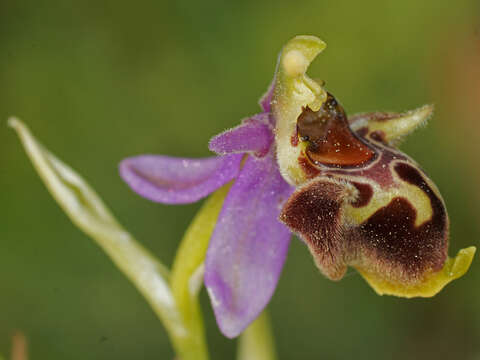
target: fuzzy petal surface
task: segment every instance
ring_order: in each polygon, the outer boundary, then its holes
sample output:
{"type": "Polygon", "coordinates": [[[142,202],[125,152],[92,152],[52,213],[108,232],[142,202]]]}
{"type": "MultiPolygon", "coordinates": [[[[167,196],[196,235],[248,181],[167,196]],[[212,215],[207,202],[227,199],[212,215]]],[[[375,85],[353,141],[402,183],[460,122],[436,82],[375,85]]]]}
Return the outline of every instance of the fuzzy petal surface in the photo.
{"type": "Polygon", "coordinates": [[[238,176],[243,155],[238,154],[213,157],[199,159],[179,158],[157,155],[143,155],[124,159],[120,164],[120,174],[124,181],[138,194],[152,201],[169,204],[182,204],[195,202],[206,196],[238,176]]]}
{"type": "Polygon", "coordinates": [[[240,125],[234,128],[228,130],[212,138],[209,144],[209,149],[214,152],[220,155],[235,153],[250,152],[259,157],[265,156],[268,152],[274,140],[273,132],[268,123],[268,114],[259,114],[246,120],[240,125]]]}
{"type": "Polygon", "coordinates": [[[231,338],[238,336],[261,312],[269,301],[276,287],[286,256],[290,240],[290,232],[286,226],[279,222],[278,218],[283,204],[293,191],[293,188],[284,181],[279,172],[273,154],[261,159],[248,157],[240,175],[232,187],[225,201],[210,243],[206,259],[205,285],[208,291],[218,324],[223,334],[231,338]]]}

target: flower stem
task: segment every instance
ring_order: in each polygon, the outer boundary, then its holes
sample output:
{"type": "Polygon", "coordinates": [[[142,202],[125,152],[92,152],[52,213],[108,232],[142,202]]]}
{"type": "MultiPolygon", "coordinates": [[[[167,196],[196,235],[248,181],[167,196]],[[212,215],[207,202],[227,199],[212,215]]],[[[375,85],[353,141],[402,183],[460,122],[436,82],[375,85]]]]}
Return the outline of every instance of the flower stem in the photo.
{"type": "Polygon", "coordinates": [[[268,314],[265,310],[245,331],[241,336],[239,340],[237,360],[276,360],[277,358],[274,341],[268,314]]]}
{"type": "Polygon", "coordinates": [[[203,283],[204,261],[209,242],[225,198],[230,187],[229,183],[215,192],[203,205],[185,233],[177,252],[173,265],[170,284],[177,306],[187,331],[187,336],[181,340],[179,354],[182,360],[208,360],[208,353],[201,311],[198,299],[198,293],[203,283]]]}

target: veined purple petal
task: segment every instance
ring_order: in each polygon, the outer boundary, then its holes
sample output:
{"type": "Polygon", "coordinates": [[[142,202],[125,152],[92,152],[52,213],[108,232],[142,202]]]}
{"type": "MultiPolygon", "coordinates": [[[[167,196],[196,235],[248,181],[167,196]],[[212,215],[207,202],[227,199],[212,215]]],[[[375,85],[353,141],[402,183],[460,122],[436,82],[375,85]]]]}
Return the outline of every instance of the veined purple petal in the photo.
{"type": "Polygon", "coordinates": [[[260,313],[268,303],[276,287],[286,256],[290,240],[290,231],[278,219],[282,205],[294,189],[284,181],[279,172],[272,153],[260,160],[249,156],[242,170],[226,198],[210,243],[205,264],[205,282],[219,327],[224,335],[231,338],[239,335],[260,313]]]}
{"type": "Polygon", "coordinates": [[[246,120],[240,125],[234,128],[228,130],[212,138],[209,144],[209,149],[214,152],[221,155],[234,153],[249,152],[253,152],[256,156],[263,157],[269,152],[270,147],[273,143],[274,137],[272,130],[268,124],[268,114],[261,113],[246,120]]]}
{"type": "Polygon", "coordinates": [[[120,174],[124,181],[138,194],[152,201],[170,204],[178,204],[195,202],[204,197],[235,178],[239,174],[241,162],[243,155],[237,154],[199,159],[177,158],[158,155],[143,155],[124,159],[120,164],[120,174]]]}

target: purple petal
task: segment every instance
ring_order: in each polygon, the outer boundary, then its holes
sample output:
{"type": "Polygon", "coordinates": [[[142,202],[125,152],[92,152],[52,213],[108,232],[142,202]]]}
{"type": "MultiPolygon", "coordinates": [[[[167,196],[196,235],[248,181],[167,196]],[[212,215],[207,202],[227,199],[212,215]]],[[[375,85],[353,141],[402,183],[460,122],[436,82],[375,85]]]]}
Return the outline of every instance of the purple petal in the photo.
{"type": "Polygon", "coordinates": [[[256,318],[268,303],[276,287],[286,256],[290,239],[290,232],[287,227],[280,223],[278,218],[283,204],[293,191],[293,188],[284,181],[279,172],[273,154],[263,159],[248,158],[241,173],[226,198],[210,243],[205,264],[205,282],[220,330],[227,337],[236,337],[256,318]]]}
{"type": "Polygon", "coordinates": [[[238,176],[243,155],[234,155],[196,159],[178,158],[156,155],[143,155],[124,159],[120,164],[120,174],[124,181],[138,194],[152,201],[170,204],[178,204],[195,202],[209,194],[238,176]]]}
{"type": "Polygon", "coordinates": [[[267,154],[273,142],[274,138],[273,132],[268,124],[268,114],[259,114],[246,120],[240,125],[232,129],[226,131],[212,138],[209,144],[209,149],[214,152],[221,155],[235,153],[248,152],[252,152],[257,156],[262,157],[267,154]]]}

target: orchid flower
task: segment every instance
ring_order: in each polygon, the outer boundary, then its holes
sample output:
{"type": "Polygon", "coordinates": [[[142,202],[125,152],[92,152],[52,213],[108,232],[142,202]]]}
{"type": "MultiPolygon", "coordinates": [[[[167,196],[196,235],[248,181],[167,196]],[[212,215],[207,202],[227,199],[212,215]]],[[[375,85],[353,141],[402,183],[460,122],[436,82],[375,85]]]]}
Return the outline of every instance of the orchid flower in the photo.
{"type": "Polygon", "coordinates": [[[204,280],[220,330],[228,337],[236,337],[259,315],[269,301],[275,289],[287,254],[291,233],[295,233],[306,243],[320,271],[329,279],[340,280],[349,266],[355,267],[377,293],[407,297],[420,296],[433,296],[449,282],[463,275],[470,265],[475,249],[471,247],[460,251],[456,258],[447,257],[449,221],[443,200],[437,188],[415,161],[397,149],[398,141],[432,116],[433,107],[429,106],[401,114],[375,112],[348,117],[339,103],[322,85],[305,75],[309,64],[326,47],[322,41],[313,36],[298,36],[286,44],[280,56],[274,80],[267,93],[260,102],[262,112],[243,121],[240,125],[212,138],[208,148],[218,156],[201,159],[177,158],[158,155],[143,155],[124,159],[120,165],[120,175],[134,191],[152,201],[168,204],[182,204],[198,201],[226,184],[232,183],[219,214],[206,254],[204,280]]]}
{"type": "Polygon", "coordinates": [[[327,45],[314,36],[298,36],[288,42],[280,54],[273,82],[260,102],[261,112],[246,119],[239,125],[212,138],[208,148],[217,155],[203,159],[178,158],[156,155],[145,155],[124,159],[120,165],[120,175],[134,191],[152,201],[168,204],[192,203],[211,195],[186,231],[170,271],[146,249],[117,221],[101,199],[82,177],[36,140],[26,125],[12,117],[8,123],[18,134],[28,155],[51,194],[76,226],[93,239],[105,252],[145,298],[164,325],[178,357],[186,360],[209,359],[198,295],[202,283],[206,288],[220,329],[225,336],[232,338],[242,333],[239,349],[239,359],[276,359],[267,314],[260,315],[273,295],[287,255],[291,234],[296,234],[308,247],[320,272],[332,280],[341,280],[349,266],[355,268],[377,293],[405,297],[431,297],[447,284],[465,274],[474,258],[475,246],[460,250],[455,258],[448,258],[449,222],[445,204],[437,187],[416,162],[398,149],[400,140],[426,121],[433,114],[433,107],[428,105],[405,113],[375,112],[348,116],[336,98],[322,84],[305,75],[310,63],[327,45]]]}

